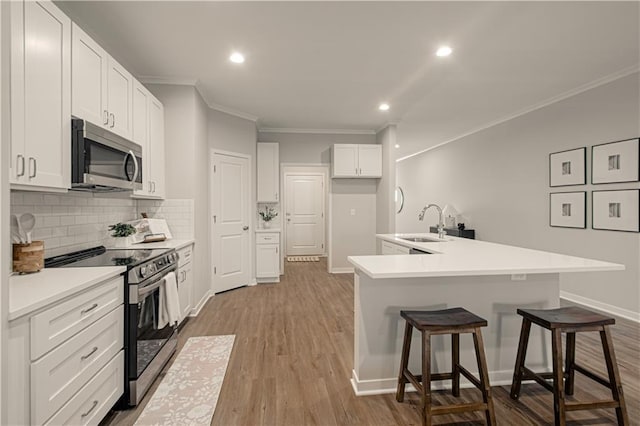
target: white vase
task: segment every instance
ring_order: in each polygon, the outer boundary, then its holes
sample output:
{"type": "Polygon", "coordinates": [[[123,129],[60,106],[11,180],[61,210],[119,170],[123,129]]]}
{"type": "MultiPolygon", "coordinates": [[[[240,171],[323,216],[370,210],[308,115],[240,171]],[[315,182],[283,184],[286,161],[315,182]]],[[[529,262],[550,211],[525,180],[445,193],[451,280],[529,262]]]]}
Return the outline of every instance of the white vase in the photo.
{"type": "Polygon", "coordinates": [[[127,248],[130,246],[132,242],[130,237],[113,237],[114,240],[113,247],[116,248],[120,249],[127,248]]]}
{"type": "Polygon", "coordinates": [[[268,229],[271,228],[271,224],[270,221],[264,221],[263,223],[263,227],[264,229],[268,229]]]}

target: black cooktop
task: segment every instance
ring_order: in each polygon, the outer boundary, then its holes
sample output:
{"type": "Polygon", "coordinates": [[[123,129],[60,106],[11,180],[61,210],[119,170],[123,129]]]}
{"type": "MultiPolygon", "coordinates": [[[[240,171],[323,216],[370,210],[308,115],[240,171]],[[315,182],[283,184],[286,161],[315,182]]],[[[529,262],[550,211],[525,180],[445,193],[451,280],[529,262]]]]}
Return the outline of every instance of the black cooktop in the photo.
{"type": "Polygon", "coordinates": [[[112,266],[126,266],[130,269],[138,265],[170,251],[170,249],[129,249],[125,250],[113,249],[107,250],[105,247],[101,246],[90,249],[80,251],[45,259],[45,268],[66,267],[89,267],[112,266]]]}

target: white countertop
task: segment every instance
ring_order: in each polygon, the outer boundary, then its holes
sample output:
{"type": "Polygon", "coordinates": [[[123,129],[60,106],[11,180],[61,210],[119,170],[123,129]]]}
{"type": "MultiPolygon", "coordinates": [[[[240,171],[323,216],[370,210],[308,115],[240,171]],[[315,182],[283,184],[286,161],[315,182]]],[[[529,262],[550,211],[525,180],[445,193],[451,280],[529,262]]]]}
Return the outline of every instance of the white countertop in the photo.
{"type": "Polygon", "coordinates": [[[9,309],[8,320],[13,320],[36,311],[101,282],[118,275],[126,270],[126,266],[111,266],[109,267],[55,268],[46,268],[36,273],[21,275],[12,275],[9,280],[9,309]]]}
{"type": "Polygon", "coordinates": [[[141,243],[133,244],[121,249],[174,249],[178,250],[192,244],[196,241],[193,239],[170,239],[165,241],[150,243],[141,243]]]}
{"type": "Polygon", "coordinates": [[[273,232],[278,233],[282,231],[278,228],[259,228],[254,231],[257,233],[264,233],[273,232]]]}
{"type": "Polygon", "coordinates": [[[419,249],[434,254],[416,255],[398,255],[352,256],[348,258],[350,263],[373,279],[386,278],[496,275],[515,274],[529,274],[625,270],[624,265],[601,261],[505,245],[461,238],[446,236],[445,241],[420,243],[403,240],[402,236],[418,236],[437,239],[437,235],[428,233],[418,234],[377,234],[377,238],[407,247],[419,249]]]}

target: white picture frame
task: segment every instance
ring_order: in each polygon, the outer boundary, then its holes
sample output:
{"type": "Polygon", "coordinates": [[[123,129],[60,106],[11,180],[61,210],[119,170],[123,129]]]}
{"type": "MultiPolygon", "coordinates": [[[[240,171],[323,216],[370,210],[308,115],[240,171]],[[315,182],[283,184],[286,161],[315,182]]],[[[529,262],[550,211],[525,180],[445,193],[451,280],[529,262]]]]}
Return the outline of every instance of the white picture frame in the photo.
{"type": "Polygon", "coordinates": [[[573,149],[549,154],[549,186],[553,187],[581,185],[586,185],[586,147],[573,149]]]}
{"type": "Polygon", "coordinates": [[[632,182],[636,182],[640,180],[640,139],[637,138],[597,145],[592,146],[591,184],[597,184],[632,182]]]}
{"type": "Polygon", "coordinates": [[[640,232],[640,189],[631,189],[629,190],[612,190],[592,191],[592,228],[599,230],[606,230],[630,232],[640,232]]]}
{"type": "Polygon", "coordinates": [[[586,191],[579,192],[568,192],[550,193],[549,212],[550,227],[560,227],[586,229],[586,191]]]}

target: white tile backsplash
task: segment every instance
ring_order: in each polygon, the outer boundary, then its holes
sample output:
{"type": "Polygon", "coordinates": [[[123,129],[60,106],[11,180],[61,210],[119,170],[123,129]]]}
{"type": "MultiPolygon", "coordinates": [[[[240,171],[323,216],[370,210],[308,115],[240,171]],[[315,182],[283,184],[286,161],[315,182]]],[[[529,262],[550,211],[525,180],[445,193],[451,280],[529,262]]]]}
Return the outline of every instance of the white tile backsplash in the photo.
{"type": "Polygon", "coordinates": [[[18,215],[29,212],[36,216],[36,225],[32,234],[33,240],[45,240],[45,256],[49,257],[96,246],[110,244],[108,226],[120,222],[129,221],[140,217],[140,212],[147,212],[151,218],[165,218],[174,238],[179,239],[194,238],[194,200],[136,200],[124,197],[120,198],[106,197],[97,194],[74,192],[59,194],[19,191],[11,191],[11,213],[18,215]]]}

